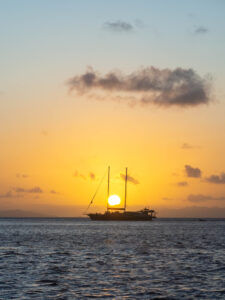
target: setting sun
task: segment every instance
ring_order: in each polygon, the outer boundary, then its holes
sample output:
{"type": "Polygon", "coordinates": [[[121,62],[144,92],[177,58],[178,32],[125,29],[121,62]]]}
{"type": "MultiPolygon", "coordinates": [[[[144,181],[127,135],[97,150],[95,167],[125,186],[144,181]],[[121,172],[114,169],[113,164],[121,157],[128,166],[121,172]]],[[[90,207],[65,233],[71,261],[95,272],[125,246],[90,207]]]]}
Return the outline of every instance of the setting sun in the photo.
{"type": "Polygon", "coordinates": [[[112,206],[120,204],[121,201],[119,196],[117,195],[111,195],[108,199],[109,206],[110,205],[112,206]]]}

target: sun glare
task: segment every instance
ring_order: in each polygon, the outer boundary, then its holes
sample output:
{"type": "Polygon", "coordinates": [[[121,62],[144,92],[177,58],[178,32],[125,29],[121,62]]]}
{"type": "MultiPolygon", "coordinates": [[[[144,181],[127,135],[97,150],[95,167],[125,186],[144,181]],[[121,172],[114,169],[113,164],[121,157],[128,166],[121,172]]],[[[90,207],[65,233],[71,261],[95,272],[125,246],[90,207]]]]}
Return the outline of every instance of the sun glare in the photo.
{"type": "Polygon", "coordinates": [[[112,206],[120,204],[121,201],[119,196],[117,195],[111,195],[108,199],[109,206],[110,205],[112,206]]]}

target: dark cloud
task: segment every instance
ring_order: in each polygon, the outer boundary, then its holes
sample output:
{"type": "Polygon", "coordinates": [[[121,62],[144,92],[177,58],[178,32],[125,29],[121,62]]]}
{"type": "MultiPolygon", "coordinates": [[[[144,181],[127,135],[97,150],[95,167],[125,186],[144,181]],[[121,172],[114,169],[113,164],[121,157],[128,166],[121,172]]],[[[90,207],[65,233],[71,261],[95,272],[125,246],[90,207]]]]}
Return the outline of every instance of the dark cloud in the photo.
{"type": "Polygon", "coordinates": [[[168,107],[173,106],[178,106],[182,107],[195,106],[208,103],[211,101],[210,96],[210,83],[208,79],[200,77],[194,70],[178,68],[174,70],[166,69],[158,69],[154,67],[148,67],[129,74],[125,75],[120,72],[111,72],[102,76],[97,72],[90,68],[83,74],[73,77],[68,81],[68,85],[71,91],[73,90],[82,95],[84,94],[91,98],[100,99],[99,91],[100,92],[104,91],[106,95],[102,100],[109,98],[123,100],[131,100],[136,104],[138,103],[143,105],[152,104],[168,107]],[[110,97],[106,94],[110,92],[110,97]]]}
{"type": "Polygon", "coordinates": [[[194,168],[189,165],[185,165],[185,172],[188,177],[200,178],[201,176],[201,170],[198,168],[194,168]]]}
{"type": "Polygon", "coordinates": [[[30,177],[26,174],[22,174],[18,173],[16,175],[17,178],[25,178],[23,179],[30,177]]]}
{"type": "Polygon", "coordinates": [[[134,26],[130,23],[119,20],[118,21],[112,22],[106,22],[103,24],[103,28],[104,28],[111,31],[116,32],[130,32],[134,30],[134,26]]]}
{"type": "Polygon", "coordinates": [[[91,173],[90,171],[89,176],[91,180],[95,180],[96,177],[94,173],[92,171],[91,173]]]}
{"type": "Polygon", "coordinates": [[[30,189],[25,190],[29,193],[43,193],[43,190],[39,187],[37,186],[30,189]]]}
{"type": "Polygon", "coordinates": [[[198,26],[195,30],[194,33],[198,35],[200,35],[208,33],[209,31],[206,27],[202,26],[198,26]]]}
{"type": "Polygon", "coordinates": [[[214,174],[206,178],[206,181],[211,183],[218,184],[225,184],[225,173],[221,173],[220,175],[214,175],[214,174]]]}
{"type": "Polygon", "coordinates": [[[35,187],[28,189],[23,188],[19,187],[17,187],[13,188],[13,191],[17,193],[43,193],[43,191],[40,187],[36,186],[35,187]]]}
{"type": "Polygon", "coordinates": [[[195,194],[190,194],[187,198],[187,200],[194,203],[203,202],[209,201],[212,200],[225,200],[225,197],[224,196],[220,197],[214,197],[209,195],[195,194]]]}
{"type": "MultiPolygon", "coordinates": [[[[128,181],[136,185],[137,184],[139,184],[139,181],[131,176],[128,175],[127,177],[127,181],[128,181]]],[[[126,177],[125,175],[121,173],[120,176],[124,181],[126,177]]]]}
{"type": "Polygon", "coordinates": [[[192,149],[193,147],[193,146],[187,143],[183,143],[181,147],[183,149],[192,149]]]}
{"type": "Polygon", "coordinates": [[[186,181],[181,181],[177,183],[177,186],[182,187],[188,186],[188,182],[186,181]]]}

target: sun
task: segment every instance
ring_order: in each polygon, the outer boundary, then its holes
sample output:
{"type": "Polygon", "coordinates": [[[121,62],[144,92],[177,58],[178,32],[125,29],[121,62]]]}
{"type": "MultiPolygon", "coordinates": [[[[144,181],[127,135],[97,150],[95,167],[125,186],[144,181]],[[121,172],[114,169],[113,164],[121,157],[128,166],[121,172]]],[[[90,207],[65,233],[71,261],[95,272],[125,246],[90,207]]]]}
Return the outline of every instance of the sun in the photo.
{"type": "Polygon", "coordinates": [[[108,198],[108,202],[110,206],[112,206],[120,204],[121,201],[119,196],[117,195],[112,195],[108,198]]]}

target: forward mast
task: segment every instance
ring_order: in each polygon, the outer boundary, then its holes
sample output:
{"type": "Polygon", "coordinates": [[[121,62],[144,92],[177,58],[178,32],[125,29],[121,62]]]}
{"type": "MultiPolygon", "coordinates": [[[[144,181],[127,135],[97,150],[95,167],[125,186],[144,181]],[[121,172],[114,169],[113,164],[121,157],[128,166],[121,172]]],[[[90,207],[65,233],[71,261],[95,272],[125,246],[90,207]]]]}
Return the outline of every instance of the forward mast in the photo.
{"type": "Polygon", "coordinates": [[[126,210],[127,194],[127,186],[128,172],[128,168],[125,169],[125,186],[124,203],[124,207],[110,207],[108,203],[108,201],[110,193],[110,165],[108,168],[108,178],[107,195],[107,212],[111,210],[121,210],[125,212],[126,210]]]}

